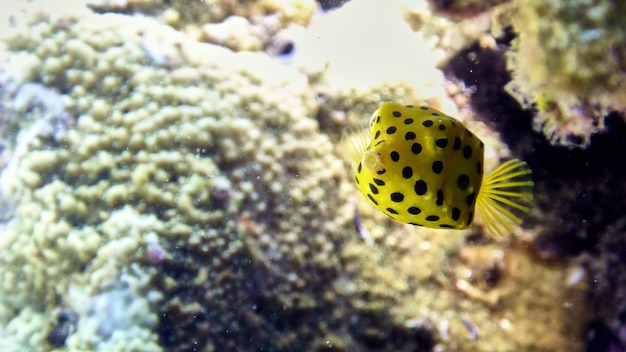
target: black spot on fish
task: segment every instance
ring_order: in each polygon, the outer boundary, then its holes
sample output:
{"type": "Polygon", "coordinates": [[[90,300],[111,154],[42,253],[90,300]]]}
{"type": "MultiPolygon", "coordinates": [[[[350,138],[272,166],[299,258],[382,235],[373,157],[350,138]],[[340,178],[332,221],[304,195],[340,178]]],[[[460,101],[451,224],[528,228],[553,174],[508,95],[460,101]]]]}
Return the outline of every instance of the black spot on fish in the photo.
{"type": "Polygon", "coordinates": [[[473,191],[471,194],[466,197],[466,202],[467,206],[471,207],[473,204],[475,196],[475,194],[473,191]]]}
{"type": "Polygon", "coordinates": [[[383,169],[376,172],[378,173],[376,174],[380,175],[384,174],[386,171],[386,169],[383,169]]]}
{"type": "Polygon", "coordinates": [[[407,118],[404,122],[404,124],[408,125],[413,123],[414,121],[413,119],[409,118],[407,118]]]}
{"type": "Polygon", "coordinates": [[[457,185],[460,190],[465,191],[469,186],[470,180],[467,174],[461,174],[457,179],[457,185]]]}
{"type": "Polygon", "coordinates": [[[425,127],[429,127],[433,126],[433,121],[431,120],[426,120],[421,124],[425,127]]]}
{"type": "Polygon", "coordinates": [[[461,210],[456,207],[452,209],[452,218],[454,221],[458,221],[460,217],[461,212],[459,211],[461,210]]]}
{"type": "Polygon", "coordinates": [[[397,162],[399,160],[400,156],[398,152],[396,151],[392,151],[390,154],[391,159],[395,162],[397,162]]]}
{"type": "Polygon", "coordinates": [[[393,192],[390,197],[392,201],[397,202],[402,202],[404,199],[404,195],[401,193],[397,192],[393,192]]]}
{"type": "Polygon", "coordinates": [[[416,194],[421,196],[425,194],[427,191],[427,186],[426,182],[422,180],[417,180],[414,186],[414,190],[416,193],[416,194]]]}
{"type": "Polygon", "coordinates": [[[441,161],[434,161],[432,165],[432,171],[437,174],[439,174],[442,172],[443,168],[443,162],[441,161]]]}
{"type": "Polygon", "coordinates": [[[374,185],[370,183],[369,185],[370,189],[371,190],[374,195],[375,193],[375,195],[379,193],[379,192],[378,188],[374,185]]]}
{"type": "Polygon", "coordinates": [[[454,226],[447,224],[440,224],[439,227],[442,228],[454,228],[454,226]]]}
{"type": "Polygon", "coordinates": [[[436,145],[441,148],[445,148],[448,144],[448,139],[446,138],[440,138],[442,139],[437,139],[435,142],[436,145]]]}
{"type": "Polygon", "coordinates": [[[374,139],[378,139],[379,138],[381,133],[380,130],[377,130],[375,134],[374,139]]]}
{"type": "Polygon", "coordinates": [[[394,134],[397,130],[397,128],[393,126],[389,127],[386,131],[386,133],[392,135],[390,134],[394,134]]]}
{"type": "Polygon", "coordinates": [[[379,204],[373,197],[372,195],[368,193],[367,195],[370,201],[374,204],[378,206],[379,204]]]}
{"type": "Polygon", "coordinates": [[[382,180],[375,178],[373,178],[373,181],[379,186],[384,186],[385,184],[386,183],[382,180]]]}
{"type": "Polygon", "coordinates": [[[422,149],[422,145],[416,142],[417,143],[413,143],[411,149],[413,154],[417,155],[417,154],[421,153],[422,149]]]}
{"type": "Polygon", "coordinates": [[[445,130],[446,129],[445,125],[441,124],[440,124],[438,128],[440,129],[438,130],[445,130]]]}
{"type": "Polygon", "coordinates": [[[413,132],[407,132],[405,135],[405,140],[409,141],[410,140],[414,140],[416,138],[416,134],[413,132]]]}
{"type": "Polygon", "coordinates": [[[362,169],[362,162],[359,162],[357,169],[357,173],[361,173],[362,169]]]}
{"type": "Polygon", "coordinates": [[[421,209],[420,209],[417,207],[409,207],[407,211],[411,214],[413,215],[417,215],[421,213],[421,209]]]}
{"type": "Polygon", "coordinates": [[[454,141],[453,148],[455,151],[459,150],[461,146],[461,139],[457,136],[454,141]]]}
{"type": "Polygon", "coordinates": [[[431,215],[425,218],[427,219],[425,220],[430,221],[437,221],[439,220],[439,216],[435,215],[431,215]]]}
{"type": "Polygon", "coordinates": [[[472,148],[468,145],[467,145],[463,147],[463,155],[465,159],[469,159],[472,155],[472,148]]]}
{"type": "Polygon", "coordinates": [[[443,205],[444,199],[444,194],[442,190],[443,189],[438,189],[437,194],[436,204],[439,206],[443,205]]]}
{"type": "Polygon", "coordinates": [[[395,209],[391,208],[386,208],[387,211],[393,214],[398,214],[398,213],[395,209]]]}
{"type": "Polygon", "coordinates": [[[412,177],[413,173],[413,171],[411,167],[409,166],[407,166],[403,168],[402,173],[403,178],[408,179],[412,177]]]}
{"type": "Polygon", "coordinates": [[[392,115],[397,118],[401,117],[401,113],[398,111],[394,111],[393,110],[392,115]]]}

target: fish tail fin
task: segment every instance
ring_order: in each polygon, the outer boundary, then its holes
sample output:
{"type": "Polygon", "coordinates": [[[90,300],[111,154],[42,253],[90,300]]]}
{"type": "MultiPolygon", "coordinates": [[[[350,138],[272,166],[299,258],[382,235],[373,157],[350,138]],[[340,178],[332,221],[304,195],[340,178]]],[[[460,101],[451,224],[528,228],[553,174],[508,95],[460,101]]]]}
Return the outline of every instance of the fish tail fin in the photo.
{"type": "Polygon", "coordinates": [[[522,220],[521,215],[530,211],[529,203],[533,198],[532,189],[534,184],[531,179],[532,172],[525,162],[515,159],[506,162],[501,165],[483,179],[482,184],[476,202],[477,211],[481,216],[488,233],[497,237],[501,237],[508,233],[512,232],[514,224],[521,224],[522,220]]]}
{"type": "Polygon", "coordinates": [[[354,129],[348,129],[343,135],[340,145],[341,151],[345,159],[355,167],[358,165],[370,143],[370,136],[368,128],[356,128],[354,129]]]}

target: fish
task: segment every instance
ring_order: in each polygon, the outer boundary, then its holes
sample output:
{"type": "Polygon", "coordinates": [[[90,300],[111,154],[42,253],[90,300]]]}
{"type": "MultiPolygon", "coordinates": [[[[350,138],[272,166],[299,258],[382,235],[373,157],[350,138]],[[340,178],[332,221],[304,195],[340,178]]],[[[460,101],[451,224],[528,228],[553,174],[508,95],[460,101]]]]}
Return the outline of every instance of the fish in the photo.
{"type": "Polygon", "coordinates": [[[432,107],[421,105],[404,105],[393,102],[384,102],[373,114],[368,127],[359,131],[349,131],[345,137],[347,144],[344,149],[354,168],[354,181],[358,189],[373,206],[396,221],[412,225],[431,228],[463,230],[471,227],[478,212],[489,235],[498,237],[513,232],[513,226],[522,224],[522,216],[530,211],[530,202],[533,197],[532,171],[524,161],[513,159],[507,161],[485,176],[484,171],[484,155],[485,145],[481,139],[458,120],[432,107]]]}

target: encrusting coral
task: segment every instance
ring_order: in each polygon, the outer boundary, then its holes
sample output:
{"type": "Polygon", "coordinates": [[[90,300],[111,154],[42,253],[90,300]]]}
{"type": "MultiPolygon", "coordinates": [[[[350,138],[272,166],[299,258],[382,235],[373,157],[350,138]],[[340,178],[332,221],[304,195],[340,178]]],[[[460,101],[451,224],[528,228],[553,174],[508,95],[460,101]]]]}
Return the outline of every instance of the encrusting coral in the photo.
{"type": "Polygon", "coordinates": [[[507,88],[525,108],[536,108],[535,128],[542,131],[553,143],[568,146],[588,146],[590,134],[604,129],[604,117],[611,111],[626,112],[626,105],[623,98],[626,93],[626,66],[624,58],[626,54],[626,33],[623,29],[626,24],[626,2],[610,0],[596,1],[580,0],[563,2],[556,0],[545,1],[539,0],[523,1],[515,1],[501,16],[500,27],[511,24],[518,37],[513,41],[513,50],[507,53],[508,61],[507,66],[511,70],[513,78],[507,88]]]}

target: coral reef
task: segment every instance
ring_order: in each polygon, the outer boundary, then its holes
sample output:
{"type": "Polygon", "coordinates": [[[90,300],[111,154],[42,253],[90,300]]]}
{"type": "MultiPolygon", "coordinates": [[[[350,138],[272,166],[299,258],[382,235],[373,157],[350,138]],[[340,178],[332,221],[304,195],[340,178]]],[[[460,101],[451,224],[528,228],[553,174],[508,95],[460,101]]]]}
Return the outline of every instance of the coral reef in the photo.
{"type": "MultiPolygon", "coordinates": [[[[25,121],[2,175],[2,194],[14,207],[14,216],[5,226],[1,242],[3,326],[29,306],[42,318],[61,308],[79,315],[79,325],[90,310],[103,320],[102,309],[128,309],[116,306],[80,310],[71,306],[71,287],[78,287],[99,306],[107,293],[115,294],[117,278],[134,263],[149,257],[154,265],[144,267],[137,276],[160,274],[169,287],[160,299],[149,287],[136,293],[149,296],[148,304],[132,305],[147,315],[157,313],[156,302],[166,313],[181,305],[175,318],[182,322],[187,316],[200,328],[192,297],[203,297],[202,311],[211,318],[211,333],[204,335],[202,345],[228,346],[247,337],[233,326],[240,307],[232,307],[233,294],[245,295],[254,279],[262,286],[250,300],[260,299],[291,312],[321,301],[298,291],[315,286],[322,295],[337,264],[333,251],[345,235],[349,217],[342,211],[340,194],[329,192],[345,182],[343,164],[332,152],[332,145],[309,116],[315,116],[317,106],[304,77],[259,54],[234,54],[226,49],[199,43],[150,19],[110,14],[84,14],[52,19],[41,15],[7,41],[7,49],[17,57],[37,63],[20,70],[12,70],[15,61],[9,60],[4,69],[4,87],[17,93],[7,95],[4,105],[16,115],[39,116],[25,121]],[[18,93],[27,87],[40,95],[53,87],[56,104],[40,104],[18,93]],[[71,116],[71,128],[53,133],[57,115],[71,116]],[[256,237],[241,229],[245,221],[255,224],[256,237]],[[195,271],[181,273],[180,261],[191,263],[195,271]],[[171,262],[170,271],[158,272],[153,269],[171,262]],[[196,287],[183,280],[196,273],[196,287]],[[249,275],[243,273],[245,266],[255,268],[249,275]],[[220,334],[230,328],[230,340],[220,334]],[[63,106],[62,112],[56,110],[57,102],[63,106]],[[287,216],[296,208],[298,216],[287,216]],[[151,234],[160,240],[149,242],[151,234]]],[[[157,338],[165,346],[192,343],[198,331],[187,329],[183,337],[162,330],[158,337],[152,323],[136,327],[141,330],[126,342],[126,348],[155,351],[157,338]]],[[[90,327],[80,327],[64,341],[71,348],[98,348],[90,327]]],[[[98,327],[102,338],[113,338],[117,347],[122,340],[108,328],[98,327]]],[[[25,345],[42,346],[44,335],[20,342],[25,345]]],[[[52,319],[39,319],[39,331],[51,330],[52,319]]],[[[124,319],[115,319],[117,329],[125,329],[124,319]]],[[[160,326],[168,322],[167,313],[160,326]]]]}
{"type": "MultiPolygon", "coordinates": [[[[505,246],[474,239],[465,240],[462,234],[452,231],[437,232],[400,226],[385,230],[367,219],[366,224],[375,238],[379,231],[386,234],[377,247],[363,245],[348,245],[344,251],[344,257],[356,260],[348,269],[357,273],[358,280],[344,290],[350,293],[352,305],[367,308],[375,316],[392,306],[392,318],[405,322],[406,326],[423,329],[428,326],[436,335],[435,347],[458,351],[504,351],[537,349],[546,351],[581,350],[582,344],[579,338],[583,331],[582,321],[587,317],[586,287],[584,283],[568,287],[566,282],[567,274],[561,264],[547,266],[542,262],[530,258],[524,244],[505,246]],[[544,329],[548,325],[552,327],[549,332],[544,329]]],[[[375,325],[364,332],[372,347],[388,333],[375,325]]]]}
{"type": "Polygon", "coordinates": [[[512,72],[513,79],[506,88],[526,108],[534,107],[537,111],[534,121],[535,128],[542,131],[553,143],[568,146],[588,146],[590,135],[604,129],[603,119],[611,110],[624,112],[626,108],[623,97],[626,93],[626,69],[624,58],[626,54],[626,35],[623,30],[626,20],[622,15],[626,10],[626,4],[620,1],[545,1],[515,1],[502,17],[500,26],[512,25],[517,37],[513,42],[513,50],[507,53],[507,66],[512,72]]]}
{"type": "MultiPolygon", "coordinates": [[[[203,41],[214,42],[216,38],[210,34],[220,23],[232,16],[248,19],[254,25],[262,26],[264,30],[257,33],[258,36],[268,38],[273,32],[291,25],[307,25],[313,15],[316,8],[315,0],[242,0],[172,1],[160,0],[156,1],[134,0],[89,0],[90,7],[99,12],[140,13],[154,17],[169,25],[182,30],[192,37],[203,41]],[[210,29],[204,28],[208,24],[214,24],[210,29]],[[270,26],[267,18],[274,18],[270,26]]],[[[230,33],[233,42],[242,39],[241,32],[230,33]]],[[[243,45],[239,50],[259,50],[256,46],[243,45]]],[[[232,25],[223,26],[222,31],[232,28],[232,25]]]]}
{"type": "MultiPolygon", "coordinates": [[[[582,349],[583,328],[587,318],[586,284],[567,263],[542,261],[532,245],[537,229],[518,229],[510,242],[493,243],[481,237],[481,225],[464,232],[426,230],[395,223],[360,199],[335,144],[343,127],[365,123],[381,100],[431,104],[457,117],[486,141],[486,170],[511,154],[485,112],[468,107],[467,93],[476,82],[467,78],[455,97],[441,69],[450,58],[477,58],[459,50],[486,30],[492,7],[459,21],[433,14],[427,2],[354,0],[316,19],[305,29],[312,15],[313,1],[258,1],[152,2],[130,1],[91,1],[91,8],[55,9],[51,2],[31,2],[0,32],[1,136],[0,213],[0,345],[2,350],[235,350],[253,346],[260,350],[308,350],[481,351],[582,349]],[[279,42],[273,33],[286,35],[281,60],[259,51],[279,42]],[[224,28],[234,28],[234,36],[224,35],[224,28]]],[[[526,157],[532,142],[512,149],[526,157]]],[[[592,259],[587,265],[591,272],[603,272],[592,259]]],[[[548,196],[539,196],[540,209],[545,213],[548,196]]],[[[539,209],[531,225],[540,223],[539,209]]]]}
{"type": "Polygon", "coordinates": [[[592,308],[588,318],[594,322],[587,326],[584,335],[588,342],[587,350],[608,351],[621,350],[626,341],[620,333],[623,329],[623,318],[626,308],[623,301],[625,286],[621,274],[624,270],[619,258],[623,257],[623,231],[624,215],[622,211],[626,197],[624,160],[626,124],[619,114],[609,114],[605,119],[606,130],[591,136],[588,147],[583,149],[552,145],[541,132],[532,132],[532,112],[521,109],[517,101],[505,92],[503,88],[511,78],[506,69],[506,52],[511,35],[498,41],[497,50],[482,48],[477,44],[465,51],[446,69],[447,73],[467,82],[478,82],[474,93],[471,97],[471,105],[481,119],[501,132],[501,136],[516,155],[520,155],[532,167],[535,186],[535,214],[524,223],[535,231],[532,246],[536,255],[547,260],[569,263],[568,282],[582,282],[588,285],[588,296],[586,300],[592,308]]]}
{"type": "Polygon", "coordinates": [[[480,38],[486,35],[491,23],[492,13],[497,9],[499,1],[462,1],[456,2],[419,0],[421,1],[401,0],[405,20],[413,30],[419,32],[441,52],[444,58],[438,67],[442,67],[444,62],[455,56],[459,51],[464,49],[480,38]]]}

